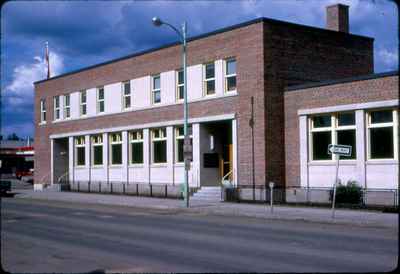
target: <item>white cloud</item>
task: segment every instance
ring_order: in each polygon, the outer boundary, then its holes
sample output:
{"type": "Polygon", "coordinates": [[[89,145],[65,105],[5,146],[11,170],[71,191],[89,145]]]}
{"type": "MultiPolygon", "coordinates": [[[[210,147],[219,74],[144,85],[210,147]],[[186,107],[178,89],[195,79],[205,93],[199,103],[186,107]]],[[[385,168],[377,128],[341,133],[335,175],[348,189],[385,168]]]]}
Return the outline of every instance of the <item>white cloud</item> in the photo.
{"type": "MultiPolygon", "coordinates": [[[[8,99],[8,103],[14,106],[20,106],[33,98],[33,82],[40,80],[45,79],[47,75],[47,67],[46,62],[43,57],[35,56],[33,63],[18,65],[14,70],[12,80],[10,84],[6,86],[5,91],[8,99]]],[[[50,66],[51,76],[57,75],[61,73],[64,67],[63,61],[62,57],[54,52],[50,52],[50,66]]]]}
{"type": "Polygon", "coordinates": [[[378,60],[388,67],[393,67],[397,66],[398,60],[398,52],[397,54],[396,50],[392,51],[389,51],[389,50],[385,48],[381,48],[378,52],[377,56],[379,60],[378,60]]]}

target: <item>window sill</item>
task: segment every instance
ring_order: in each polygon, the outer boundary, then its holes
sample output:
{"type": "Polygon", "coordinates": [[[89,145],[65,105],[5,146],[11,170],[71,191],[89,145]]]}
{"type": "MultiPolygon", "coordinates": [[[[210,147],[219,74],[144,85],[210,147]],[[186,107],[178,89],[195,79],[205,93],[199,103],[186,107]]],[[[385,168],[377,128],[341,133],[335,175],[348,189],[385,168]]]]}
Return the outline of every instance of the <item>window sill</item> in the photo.
{"type": "MultiPolygon", "coordinates": [[[[312,161],[308,162],[308,166],[335,166],[337,162],[336,160],[322,160],[320,161],[312,161]]],[[[340,159],[339,165],[355,165],[357,164],[357,160],[355,159],[340,159]]]]}
{"type": "Polygon", "coordinates": [[[47,122],[41,122],[37,124],[40,126],[42,126],[47,124],[47,122]]]}
{"type": "Polygon", "coordinates": [[[153,163],[149,166],[152,168],[157,168],[168,167],[168,163],[153,163]]]}
{"type": "Polygon", "coordinates": [[[87,169],[87,167],[83,165],[81,166],[75,166],[75,169],[87,169]]]}
{"type": "Polygon", "coordinates": [[[117,169],[124,167],[123,166],[123,164],[111,164],[110,163],[109,168],[114,169],[112,168],[117,169]]]}
{"type": "Polygon", "coordinates": [[[370,159],[366,161],[367,166],[368,165],[391,165],[395,164],[397,165],[399,163],[398,160],[394,159],[370,159]]]}
{"type": "Polygon", "coordinates": [[[92,165],[91,168],[94,169],[103,169],[104,167],[104,165],[92,165]]]}
{"type": "Polygon", "coordinates": [[[228,90],[224,91],[224,95],[237,95],[237,90],[227,91],[228,90]]]}
{"type": "Polygon", "coordinates": [[[129,168],[144,168],[144,164],[129,164],[129,168]]]}

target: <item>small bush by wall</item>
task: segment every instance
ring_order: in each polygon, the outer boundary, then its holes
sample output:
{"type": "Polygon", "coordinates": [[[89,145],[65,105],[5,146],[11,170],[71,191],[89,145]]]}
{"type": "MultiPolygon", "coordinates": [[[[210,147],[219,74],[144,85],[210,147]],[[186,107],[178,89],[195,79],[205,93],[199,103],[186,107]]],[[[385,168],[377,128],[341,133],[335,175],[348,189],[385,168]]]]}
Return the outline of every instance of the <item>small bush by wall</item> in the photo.
{"type": "MultiPolygon", "coordinates": [[[[339,203],[348,204],[358,204],[362,203],[362,192],[361,188],[357,183],[356,181],[348,181],[346,185],[342,184],[339,180],[339,182],[336,188],[336,203],[341,204],[339,203]]],[[[331,190],[330,195],[330,199],[332,202],[333,196],[333,190],[331,190]]]]}

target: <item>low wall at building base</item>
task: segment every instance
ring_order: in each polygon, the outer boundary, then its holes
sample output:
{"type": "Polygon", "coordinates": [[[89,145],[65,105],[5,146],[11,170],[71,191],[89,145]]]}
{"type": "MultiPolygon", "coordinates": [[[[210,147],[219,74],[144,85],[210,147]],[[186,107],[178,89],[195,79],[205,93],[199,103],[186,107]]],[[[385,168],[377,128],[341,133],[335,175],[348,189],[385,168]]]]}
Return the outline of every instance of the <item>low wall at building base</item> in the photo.
{"type": "MultiPolygon", "coordinates": [[[[76,192],[95,193],[116,194],[127,195],[142,196],[153,197],[166,198],[183,199],[182,187],[180,185],[160,184],[131,183],[115,182],[77,181],[73,181],[75,182],[70,182],[70,186],[69,190],[76,192]]],[[[193,193],[197,191],[197,188],[190,187],[190,192],[193,193]]]]}
{"type": "MultiPolygon", "coordinates": [[[[332,205],[331,194],[332,188],[273,188],[273,202],[276,203],[296,204],[313,205],[332,205]]],[[[399,191],[395,189],[362,189],[361,202],[358,204],[337,204],[338,207],[370,208],[379,207],[388,207],[397,208],[399,205],[399,191]]],[[[269,188],[259,187],[253,188],[245,186],[247,187],[237,187],[224,190],[224,201],[242,202],[270,203],[271,192],[269,188]]]]}

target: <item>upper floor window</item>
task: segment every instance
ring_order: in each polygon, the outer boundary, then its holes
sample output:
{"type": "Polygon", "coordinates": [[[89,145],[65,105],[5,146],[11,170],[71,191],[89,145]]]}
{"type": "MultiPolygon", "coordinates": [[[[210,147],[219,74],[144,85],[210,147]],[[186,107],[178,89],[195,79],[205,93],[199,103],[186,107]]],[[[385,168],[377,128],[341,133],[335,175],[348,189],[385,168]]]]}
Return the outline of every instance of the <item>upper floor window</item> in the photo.
{"type": "Polygon", "coordinates": [[[91,136],[91,142],[92,148],[91,152],[92,156],[92,165],[96,166],[104,164],[103,163],[103,136],[100,134],[98,135],[91,136]]]}
{"type": "Polygon", "coordinates": [[[397,144],[397,136],[396,132],[397,126],[397,112],[391,109],[389,110],[378,110],[369,112],[367,116],[368,132],[368,159],[392,159],[396,158],[395,151],[396,151],[395,147],[397,144]]]}
{"type": "Polygon", "coordinates": [[[317,115],[310,119],[310,156],[311,160],[332,160],[334,155],[328,154],[328,145],[333,144],[348,145],[352,146],[352,152],[350,157],[346,157],[342,159],[356,159],[356,137],[355,112],[342,112],[344,113],[317,115]]]}
{"type": "Polygon", "coordinates": [[[104,87],[98,87],[97,90],[97,113],[103,113],[105,108],[104,92],[104,87]]]}
{"type": "Polygon", "coordinates": [[[130,147],[130,163],[133,164],[142,164],[143,162],[143,132],[142,130],[138,130],[129,133],[130,147]]]}
{"type": "Polygon", "coordinates": [[[161,97],[160,76],[158,75],[152,77],[152,103],[155,104],[161,103],[161,97]]]}
{"type": "Polygon", "coordinates": [[[60,96],[55,96],[54,99],[54,120],[59,120],[60,118],[60,96]]]}
{"type": "Polygon", "coordinates": [[[42,99],[41,101],[40,99],[40,121],[41,123],[45,123],[46,121],[46,99],[42,99]]]}
{"type": "Polygon", "coordinates": [[[228,58],[225,62],[225,90],[226,92],[235,91],[236,89],[236,60],[233,58],[229,59],[228,58]]]}
{"type": "Polygon", "coordinates": [[[111,165],[118,165],[122,164],[122,134],[120,133],[111,133],[110,136],[110,149],[111,165]]]}
{"type": "Polygon", "coordinates": [[[205,96],[206,95],[210,95],[215,94],[215,67],[214,62],[213,62],[203,65],[203,66],[204,84],[203,82],[205,96]]]}
{"type": "Polygon", "coordinates": [[[167,139],[166,130],[165,128],[161,128],[159,129],[154,129],[151,131],[152,143],[152,157],[153,163],[166,163],[167,161],[167,139]]]}
{"type": "Polygon", "coordinates": [[[122,85],[123,89],[123,107],[124,109],[128,109],[131,108],[131,86],[130,81],[126,81],[125,83],[124,81],[122,85]]]}
{"type": "Polygon", "coordinates": [[[75,137],[75,165],[78,166],[84,166],[85,164],[85,137],[83,136],[78,136],[80,137],[75,137]]]}
{"type": "Polygon", "coordinates": [[[87,95],[86,97],[87,93],[86,90],[81,90],[79,96],[80,94],[80,116],[85,116],[87,113],[87,95]]]}
{"type": "MultiPolygon", "coordinates": [[[[176,146],[175,153],[175,160],[177,163],[181,163],[184,162],[184,128],[182,127],[178,127],[176,128],[175,129],[175,135],[176,143],[175,148],[176,146]]],[[[191,144],[192,142],[192,128],[190,125],[188,128],[188,134],[190,138],[191,144]]]]}
{"type": "Polygon", "coordinates": [[[71,95],[68,94],[64,95],[64,118],[70,118],[71,113],[70,112],[70,96],[71,95]]]}
{"type": "Polygon", "coordinates": [[[176,95],[177,101],[185,99],[184,98],[184,75],[183,70],[178,70],[176,74],[177,74],[177,80],[176,85],[177,83],[176,91],[176,95]]]}

